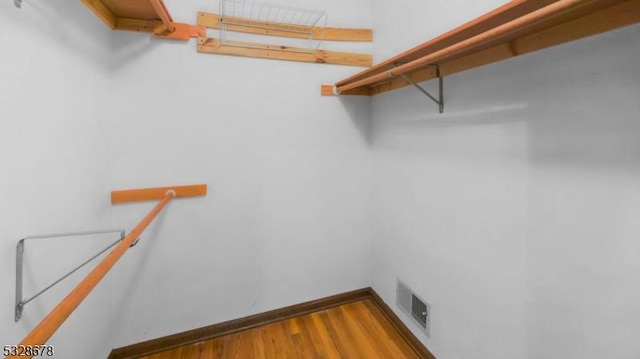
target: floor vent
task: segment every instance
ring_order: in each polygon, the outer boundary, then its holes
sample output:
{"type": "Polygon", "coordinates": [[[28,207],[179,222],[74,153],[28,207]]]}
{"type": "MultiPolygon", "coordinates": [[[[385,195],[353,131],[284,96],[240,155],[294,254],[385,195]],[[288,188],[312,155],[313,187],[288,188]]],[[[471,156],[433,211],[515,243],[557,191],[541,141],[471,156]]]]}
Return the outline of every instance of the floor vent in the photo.
{"type": "Polygon", "coordinates": [[[430,336],[430,317],[431,311],[430,304],[421,298],[412,290],[406,285],[402,281],[398,280],[397,283],[397,304],[418,326],[427,336],[430,336]]]}

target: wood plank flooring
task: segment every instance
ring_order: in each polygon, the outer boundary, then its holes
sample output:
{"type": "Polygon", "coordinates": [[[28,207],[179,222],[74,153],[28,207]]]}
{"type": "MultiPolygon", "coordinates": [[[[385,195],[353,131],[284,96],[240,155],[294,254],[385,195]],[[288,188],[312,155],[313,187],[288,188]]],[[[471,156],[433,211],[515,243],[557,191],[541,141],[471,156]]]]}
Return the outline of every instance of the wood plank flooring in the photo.
{"type": "Polygon", "coordinates": [[[313,358],[331,359],[336,358],[361,359],[392,358],[396,359],[413,358],[420,358],[403,339],[371,300],[366,299],[359,301],[247,330],[145,357],[140,359],[282,359],[291,358],[300,359],[313,358]]]}

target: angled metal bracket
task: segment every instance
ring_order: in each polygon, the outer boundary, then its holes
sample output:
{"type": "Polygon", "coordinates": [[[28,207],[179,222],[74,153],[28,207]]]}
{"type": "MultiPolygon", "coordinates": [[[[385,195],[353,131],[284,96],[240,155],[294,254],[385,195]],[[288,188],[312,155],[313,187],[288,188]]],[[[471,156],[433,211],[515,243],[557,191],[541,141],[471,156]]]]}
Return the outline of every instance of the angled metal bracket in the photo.
{"type": "MultiPolygon", "coordinates": [[[[125,238],[125,231],[121,229],[116,230],[90,231],[33,236],[29,236],[22,239],[17,243],[16,262],[16,288],[15,321],[17,322],[21,319],[24,307],[28,303],[56,285],[81,268],[95,259],[117,244],[125,238]],[[31,297],[23,301],[23,266],[24,244],[26,240],[37,239],[44,239],[81,236],[103,234],[109,234],[112,233],[120,233],[120,238],[116,241],[65,275],[31,297]]],[[[133,248],[137,241],[131,245],[133,248]]]]}
{"type": "Polygon", "coordinates": [[[21,8],[22,4],[22,0],[14,0],[14,4],[17,8],[21,8]]]}
{"type": "Polygon", "coordinates": [[[429,66],[434,66],[436,70],[436,76],[438,77],[439,89],[439,93],[437,99],[417,83],[406,74],[400,74],[401,77],[407,82],[415,87],[433,101],[439,106],[439,113],[444,113],[443,86],[443,78],[440,71],[440,66],[437,64],[433,64],[429,66]]]}

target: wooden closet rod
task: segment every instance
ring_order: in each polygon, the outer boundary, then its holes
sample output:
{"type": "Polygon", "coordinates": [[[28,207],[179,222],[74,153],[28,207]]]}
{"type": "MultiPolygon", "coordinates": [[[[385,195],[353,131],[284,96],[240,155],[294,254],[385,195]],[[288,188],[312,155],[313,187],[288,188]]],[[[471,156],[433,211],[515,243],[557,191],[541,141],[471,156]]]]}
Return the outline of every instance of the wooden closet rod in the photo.
{"type": "MultiPolygon", "coordinates": [[[[104,277],[115,264],[131,246],[134,241],[135,241],[175,195],[175,192],[168,192],[165,196],[142,220],[80,283],[23,339],[19,345],[30,346],[45,344],[56,331],[104,277]]],[[[6,358],[16,359],[25,358],[24,356],[10,356],[6,358]]]]}
{"type": "MultiPolygon", "coordinates": [[[[112,198],[120,198],[119,202],[140,201],[161,198],[160,202],[129,232],[126,236],[60,303],[22,340],[19,346],[31,347],[45,344],[57,330],[111,269],[172,199],[177,197],[196,196],[206,195],[206,185],[194,185],[137,190],[117,191],[112,193],[112,198]],[[162,197],[158,195],[158,191],[163,191],[162,197]]],[[[12,359],[32,358],[32,356],[19,355],[21,356],[6,356],[12,359]]]]}
{"type": "Polygon", "coordinates": [[[560,15],[574,8],[590,4],[597,2],[597,0],[559,0],[559,1],[480,34],[445,48],[384,72],[374,74],[363,79],[336,87],[338,94],[361,87],[373,85],[384,81],[390,78],[413,71],[438,62],[448,57],[454,56],[461,53],[508,35],[527,27],[532,26],[541,21],[545,21],[554,16],[560,15]]]}

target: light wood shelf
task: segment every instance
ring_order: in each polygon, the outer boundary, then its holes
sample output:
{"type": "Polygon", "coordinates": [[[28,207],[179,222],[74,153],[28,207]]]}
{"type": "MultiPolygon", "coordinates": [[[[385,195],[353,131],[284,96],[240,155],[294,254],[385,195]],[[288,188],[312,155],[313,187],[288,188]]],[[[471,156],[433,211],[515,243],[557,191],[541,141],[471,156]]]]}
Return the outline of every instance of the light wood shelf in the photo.
{"type": "MultiPolygon", "coordinates": [[[[373,39],[372,30],[363,28],[337,28],[322,26],[324,27],[316,26],[309,29],[310,34],[302,31],[294,32],[287,30],[282,30],[287,28],[287,24],[276,23],[256,20],[237,19],[233,19],[226,24],[227,31],[247,33],[251,34],[304,39],[311,37],[312,40],[335,41],[364,42],[371,42],[373,39]]],[[[198,24],[206,27],[212,29],[220,30],[222,26],[222,16],[214,13],[198,12],[198,24]]]]}
{"type": "Polygon", "coordinates": [[[325,96],[344,95],[360,95],[371,96],[411,85],[403,76],[407,77],[417,83],[438,77],[435,65],[439,66],[440,76],[445,76],[583,38],[612,30],[640,22],[640,0],[515,0],[453,30],[332,85],[322,85],[321,94],[325,96]]]}
{"type": "Polygon", "coordinates": [[[200,36],[198,40],[198,52],[203,53],[229,55],[280,60],[365,67],[372,67],[373,61],[372,55],[366,54],[320,49],[322,41],[341,41],[372,42],[372,29],[327,27],[327,11],[313,10],[281,5],[258,2],[251,0],[220,0],[219,14],[199,12],[197,24],[206,28],[218,30],[219,38],[200,36]],[[246,33],[254,37],[276,37],[302,40],[296,46],[244,41],[244,37],[233,39],[227,35],[246,33]]]}
{"type": "Polygon", "coordinates": [[[196,25],[174,22],[162,0],[81,0],[94,14],[113,30],[120,30],[153,33],[156,37],[166,39],[187,40],[197,37],[197,51],[201,53],[217,54],[314,63],[370,67],[373,63],[371,54],[365,54],[318,49],[320,41],[339,41],[372,42],[372,29],[328,28],[326,24],[319,25],[320,19],[326,19],[326,12],[298,9],[243,0],[221,0],[221,10],[227,9],[223,5],[229,3],[227,15],[199,12],[196,25]],[[226,40],[226,32],[241,32],[256,35],[261,35],[318,41],[316,46],[298,47],[240,41],[226,40]],[[207,28],[220,30],[221,39],[207,37],[207,28]]]}
{"type": "Polygon", "coordinates": [[[80,0],[86,6],[109,27],[114,30],[118,30],[154,33],[158,37],[170,39],[187,40],[193,37],[204,36],[205,32],[205,28],[181,23],[174,22],[163,1],[161,0],[80,0]]]}

